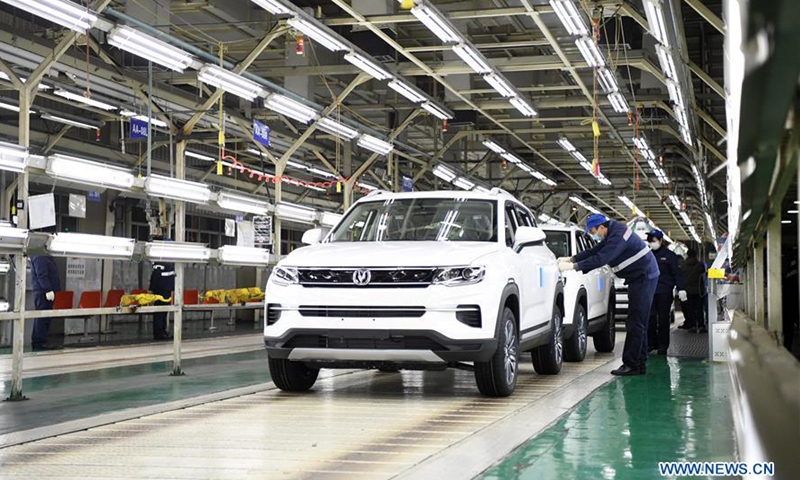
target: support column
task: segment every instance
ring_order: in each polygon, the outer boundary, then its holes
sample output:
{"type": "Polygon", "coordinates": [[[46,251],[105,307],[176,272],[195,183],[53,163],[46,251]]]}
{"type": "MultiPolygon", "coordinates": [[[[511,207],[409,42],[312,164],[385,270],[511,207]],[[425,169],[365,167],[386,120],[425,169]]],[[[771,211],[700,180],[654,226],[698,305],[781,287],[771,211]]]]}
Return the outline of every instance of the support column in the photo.
{"type": "Polygon", "coordinates": [[[782,306],[782,273],[781,250],[781,218],[779,214],[773,218],[768,225],[767,238],[767,324],[768,331],[775,332],[779,344],[783,345],[783,328],[782,319],[783,315],[782,306]]]}
{"type": "MultiPolygon", "coordinates": [[[[282,250],[282,228],[281,221],[276,214],[273,219],[274,231],[274,254],[279,257],[285,254],[282,250]]],[[[282,200],[282,181],[275,182],[275,191],[274,196],[276,207],[282,200]]],[[[286,162],[280,162],[275,166],[276,178],[280,180],[284,174],[286,162]]]]}
{"type": "Polygon", "coordinates": [[[754,272],[752,259],[750,259],[744,267],[744,276],[743,280],[744,286],[744,311],[751,319],[754,318],[754,313],[752,306],[754,301],[753,286],[753,278],[754,272]]]}
{"type": "MultiPolygon", "coordinates": [[[[106,217],[105,222],[104,235],[108,237],[113,236],[113,232],[115,224],[115,213],[111,211],[111,206],[116,194],[109,190],[106,192],[105,213],[106,217]]],[[[113,260],[103,259],[102,280],[102,290],[107,295],[112,288],[113,272],[113,260]]],[[[101,321],[100,332],[109,334],[108,315],[101,315],[101,321]]]]}
{"type": "Polygon", "coordinates": [[[765,287],[764,268],[765,264],[764,259],[764,249],[762,243],[757,243],[754,249],[754,273],[753,277],[754,281],[754,301],[753,305],[754,309],[754,318],[760,325],[765,326],[765,312],[766,308],[765,301],[765,287]]]}
{"type": "MultiPolygon", "coordinates": [[[[175,263],[175,283],[173,297],[173,304],[176,308],[174,313],[173,332],[173,339],[174,361],[173,370],[171,375],[176,376],[183,375],[181,368],[181,353],[183,305],[184,283],[184,263],[175,263]]],[[[175,201],[175,242],[185,242],[185,201],[175,201]]],[[[185,177],[185,153],[187,140],[181,140],[176,145],[176,178],[183,180],[185,177]]]]}

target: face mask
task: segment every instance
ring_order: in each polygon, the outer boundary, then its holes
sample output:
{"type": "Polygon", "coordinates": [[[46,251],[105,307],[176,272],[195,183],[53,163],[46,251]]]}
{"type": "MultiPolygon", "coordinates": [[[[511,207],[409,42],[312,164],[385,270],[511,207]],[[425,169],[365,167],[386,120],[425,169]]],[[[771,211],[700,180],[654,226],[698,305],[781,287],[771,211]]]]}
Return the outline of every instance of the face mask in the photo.
{"type": "Polygon", "coordinates": [[[590,233],[589,235],[594,241],[600,243],[603,239],[604,238],[596,234],[592,234],[590,233]]]}
{"type": "Polygon", "coordinates": [[[659,242],[654,241],[649,243],[652,250],[657,250],[661,247],[661,243],[659,242]]]}

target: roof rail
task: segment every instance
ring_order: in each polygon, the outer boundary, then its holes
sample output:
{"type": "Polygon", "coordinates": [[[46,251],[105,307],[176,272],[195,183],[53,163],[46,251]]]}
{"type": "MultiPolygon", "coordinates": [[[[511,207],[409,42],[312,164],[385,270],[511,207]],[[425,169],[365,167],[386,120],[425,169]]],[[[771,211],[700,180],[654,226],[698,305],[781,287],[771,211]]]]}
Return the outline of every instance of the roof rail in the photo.
{"type": "Polygon", "coordinates": [[[374,196],[389,193],[383,190],[378,189],[370,191],[367,195],[366,193],[365,198],[371,197],[374,196]]]}
{"type": "Polygon", "coordinates": [[[498,187],[493,187],[490,191],[491,194],[496,195],[500,195],[512,198],[515,198],[512,194],[498,187]]]}

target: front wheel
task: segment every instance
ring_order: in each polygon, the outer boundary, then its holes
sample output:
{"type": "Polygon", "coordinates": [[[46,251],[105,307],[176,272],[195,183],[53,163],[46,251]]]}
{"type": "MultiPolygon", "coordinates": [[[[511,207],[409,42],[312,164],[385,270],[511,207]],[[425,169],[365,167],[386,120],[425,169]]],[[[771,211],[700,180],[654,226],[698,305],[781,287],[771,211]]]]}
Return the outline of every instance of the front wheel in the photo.
{"type": "Polygon", "coordinates": [[[535,370],[538,374],[545,375],[551,375],[558,374],[562,368],[563,360],[563,330],[562,321],[563,315],[560,307],[556,305],[553,312],[551,338],[549,343],[536,348],[532,352],[532,362],[535,370]]]}
{"type": "Polygon", "coordinates": [[[476,383],[480,392],[484,395],[491,397],[505,397],[511,395],[515,389],[518,371],[519,340],[515,315],[511,309],[506,307],[500,318],[500,331],[497,348],[491,359],[485,362],[474,362],[474,371],[476,383]]]}
{"type": "Polygon", "coordinates": [[[598,352],[606,353],[614,351],[616,339],[616,325],[615,320],[616,314],[615,297],[613,291],[612,293],[609,302],[605,323],[600,331],[597,331],[593,336],[593,341],[595,349],[598,352]]]}
{"type": "Polygon", "coordinates": [[[565,345],[564,357],[566,361],[575,362],[579,362],[583,361],[586,355],[587,347],[587,327],[586,308],[579,302],[576,306],[573,322],[575,328],[572,336],[566,340],[565,345]]]}
{"type": "Polygon", "coordinates": [[[308,391],[315,383],[319,373],[319,369],[307,367],[304,363],[285,359],[281,359],[269,357],[268,361],[270,373],[274,383],[280,390],[295,392],[308,391]]]}

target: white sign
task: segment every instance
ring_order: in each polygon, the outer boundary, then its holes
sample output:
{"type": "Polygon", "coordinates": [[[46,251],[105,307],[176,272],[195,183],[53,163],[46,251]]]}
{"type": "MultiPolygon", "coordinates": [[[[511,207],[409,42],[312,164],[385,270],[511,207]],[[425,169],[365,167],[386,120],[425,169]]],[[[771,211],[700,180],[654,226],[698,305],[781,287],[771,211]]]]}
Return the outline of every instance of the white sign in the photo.
{"type": "Polygon", "coordinates": [[[726,323],[712,323],[711,335],[712,341],[712,361],[719,362],[726,362],[730,361],[729,335],[731,323],[724,322],[726,323]]]}
{"type": "Polygon", "coordinates": [[[235,237],[236,235],[236,221],[233,219],[225,219],[225,236],[230,237],[235,237]]]}
{"type": "Polygon", "coordinates": [[[29,197],[28,203],[29,211],[29,228],[33,230],[57,225],[56,221],[54,197],[52,193],[29,197]]]}
{"type": "Polygon", "coordinates": [[[86,218],[86,197],[82,195],[73,194],[69,194],[69,216],[79,218],[86,218]]]}
{"type": "Polygon", "coordinates": [[[66,266],[66,277],[69,279],[84,279],[86,275],[86,267],[85,260],[81,258],[68,258],[66,266]]]}
{"type": "Polygon", "coordinates": [[[255,232],[255,245],[262,248],[273,244],[273,239],[272,216],[253,216],[253,224],[255,232]]]}
{"type": "Polygon", "coordinates": [[[252,222],[241,221],[237,223],[237,246],[250,247],[254,247],[254,228],[252,222]]]}

